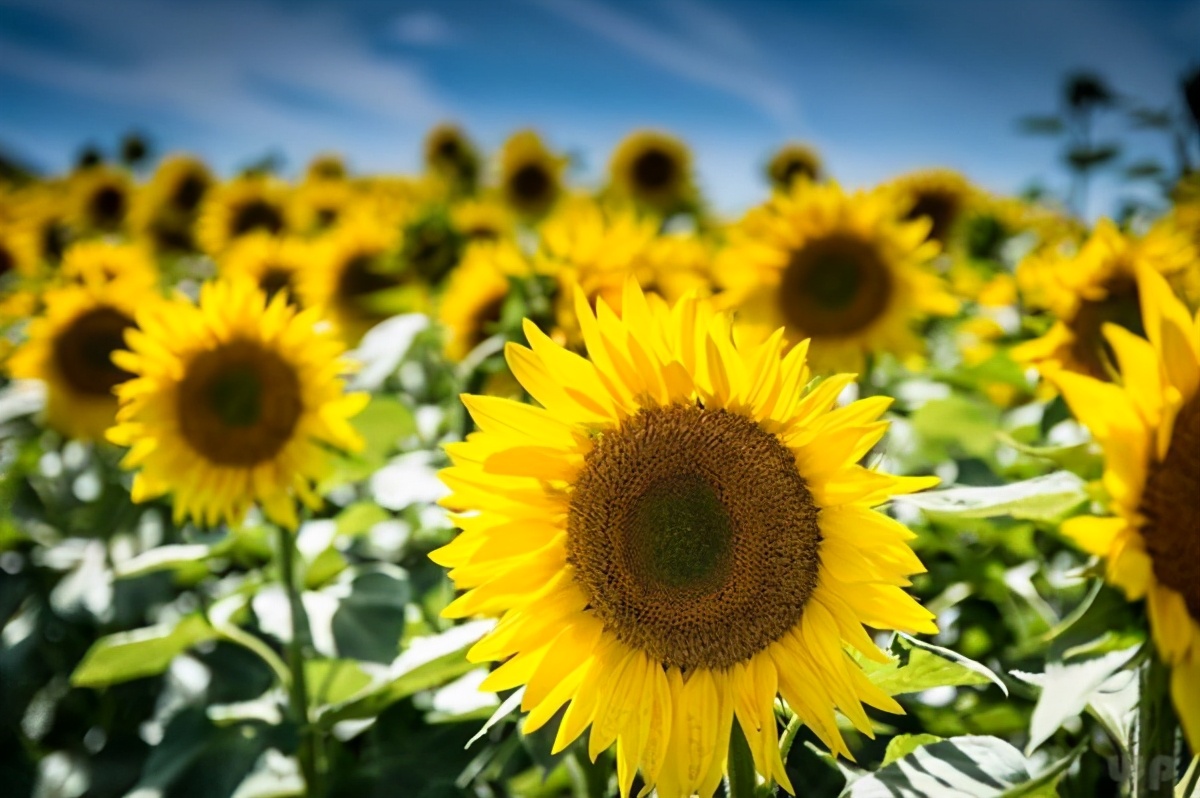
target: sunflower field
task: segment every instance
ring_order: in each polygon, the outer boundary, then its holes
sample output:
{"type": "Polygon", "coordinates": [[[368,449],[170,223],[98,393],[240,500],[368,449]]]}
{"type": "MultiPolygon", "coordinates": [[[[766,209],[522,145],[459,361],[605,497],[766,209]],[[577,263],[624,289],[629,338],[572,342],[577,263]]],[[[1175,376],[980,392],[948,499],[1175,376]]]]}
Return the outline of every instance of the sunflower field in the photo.
{"type": "Polygon", "coordinates": [[[1200,796],[1200,172],[1169,182],[1159,206],[1086,222],[1050,199],[994,195],[947,168],[914,172],[866,189],[840,186],[811,147],[789,143],[764,162],[761,203],[734,219],[711,211],[684,139],[663,130],[636,130],[614,147],[602,185],[580,182],[569,157],[535,130],[516,131],[497,152],[483,152],[459,126],[429,131],[421,174],[355,174],[338,155],[319,156],[292,180],[260,167],[226,178],[184,153],[153,160],[135,139],[120,164],[89,157],[61,177],[13,176],[0,185],[0,775],[4,796],[532,798],[767,798],[1200,796]]]}

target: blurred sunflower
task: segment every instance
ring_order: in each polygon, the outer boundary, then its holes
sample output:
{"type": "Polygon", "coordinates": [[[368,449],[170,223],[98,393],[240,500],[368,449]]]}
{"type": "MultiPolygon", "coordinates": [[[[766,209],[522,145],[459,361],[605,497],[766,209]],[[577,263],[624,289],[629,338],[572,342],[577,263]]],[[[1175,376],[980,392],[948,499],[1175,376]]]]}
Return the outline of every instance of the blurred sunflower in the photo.
{"type": "Polygon", "coordinates": [[[1191,751],[1200,753],[1200,504],[1196,503],[1200,492],[1200,313],[1193,318],[1157,271],[1143,263],[1136,268],[1137,294],[1145,324],[1146,339],[1111,323],[1102,330],[1115,355],[1122,380],[1121,386],[1059,369],[1047,372],[1079,420],[1089,428],[1107,455],[1104,482],[1114,515],[1106,517],[1076,517],[1065,522],[1061,530],[1088,552],[1106,559],[1107,580],[1122,589],[1131,600],[1145,598],[1153,636],[1163,660],[1172,667],[1171,692],[1191,751]]]}
{"type": "Polygon", "coordinates": [[[1173,276],[1190,269],[1200,268],[1197,253],[1185,237],[1171,226],[1155,226],[1143,237],[1124,233],[1110,220],[1102,219],[1077,254],[1072,256],[1056,255],[1030,259],[1031,263],[1040,262],[1041,284],[1047,304],[1057,320],[1047,333],[1014,349],[1012,354],[1017,361],[1036,366],[1056,366],[1100,379],[1108,379],[1112,366],[1112,351],[1101,333],[1104,325],[1112,323],[1139,335],[1144,333],[1136,272],[1143,265],[1164,275],[1173,276]]]}
{"type": "Polygon", "coordinates": [[[427,304],[427,289],[414,272],[403,267],[398,258],[398,230],[366,216],[357,216],[347,220],[318,244],[312,255],[312,263],[300,273],[297,285],[304,306],[317,308],[321,317],[333,323],[347,344],[354,344],[374,325],[397,313],[424,310],[427,304]]]}
{"type": "Polygon", "coordinates": [[[159,272],[156,264],[148,251],[140,245],[99,240],[77,242],[69,247],[64,256],[61,271],[63,277],[70,282],[103,284],[117,281],[123,286],[136,285],[140,291],[157,291],[159,286],[159,272]]]}
{"type": "Polygon", "coordinates": [[[660,295],[671,304],[689,293],[706,296],[714,292],[713,270],[714,254],[712,242],[694,233],[671,233],[659,236],[650,243],[646,255],[647,266],[639,275],[639,283],[645,292],[660,295]]]}
{"type": "Polygon", "coordinates": [[[69,190],[71,213],[70,220],[73,227],[80,231],[110,233],[122,229],[130,210],[133,194],[133,185],[128,175],[121,171],[102,167],[96,167],[79,172],[71,178],[69,190]]]}
{"type": "Polygon", "coordinates": [[[960,173],[946,169],[931,169],[914,172],[899,178],[888,187],[896,193],[898,206],[903,209],[904,218],[910,220],[925,218],[929,220],[928,238],[937,241],[944,247],[948,244],[952,233],[972,203],[975,190],[960,173]]]}
{"type": "Polygon", "coordinates": [[[775,189],[786,192],[790,191],[793,183],[801,179],[816,183],[821,177],[823,170],[821,159],[816,150],[804,144],[790,143],[782,146],[773,154],[766,166],[766,172],[769,182],[775,189]]]}
{"type": "Polygon", "coordinates": [[[288,206],[289,229],[301,234],[320,233],[327,231],[334,227],[358,198],[358,193],[352,184],[345,180],[324,179],[306,181],[294,190],[288,206]]]}
{"type": "Polygon", "coordinates": [[[888,428],[877,419],[891,400],[878,397],[831,409],[851,375],[834,376],[810,391],[803,343],[786,354],[781,330],[757,347],[740,348],[731,341],[729,319],[693,297],[669,306],[626,282],[621,320],[600,299],[596,315],[581,292],[575,297],[590,360],[562,350],[527,322],[531,350],[511,343],[506,353],[513,372],[542,408],[491,397],[467,396],[463,399],[481,431],[446,449],[455,465],[441,473],[452,492],[444,501],[463,534],[431,555],[465,592],[445,609],[444,616],[501,615],[498,626],[468,652],[470,661],[505,660],[483,683],[483,689],[502,690],[524,685],[525,733],[539,729],[567,703],[553,747],[558,752],[590,727],[591,758],[616,743],[620,794],[628,794],[637,769],[661,798],[712,795],[721,781],[734,722],[746,736],[757,771],[793,791],[779,754],[775,705],[778,694],[834,753],[851,757],[833,714],[836,707],[866,736],[874,735],[862,704],[898,713],[901,706],[867,680],[846,646],[875,661],[888,661],[863,628],[934,632],[933,616],[901,589],[923,567],[906,542],[913,534],[872,507],[891,497],[930,486],[936,479],[893,477],[856,464],[888,428]]]}
{"type": "Polygon", "coordinates": [[[286,231],[288,195],[284,185],[270,178],[256,175],[246,175],[217,186],[208,192],[202,206],[197,227],[197,238],[203,250],[215,258],[237,238],[255,232],[263,232],[278,235],[286,231]]]}
{"type": "Polygon", "coordinates": [[[188,155],[172,155],[162,162],[149,182],[136,194],[130,217],[130,225],[137,235],[149,241],[157,253],[165,255],[189,252],[195,249],[193,228],[201,203],[215,182],[211,173],[202,161],[188,155]]]}
{"type": "Polygon", "coordinates": [[[514,224],[511,212],[502,203],[488,199],[469,199],[454,204],[451,208],[451,217],[456,228],[469,239],[476,241],[494,241],[510,237],[513,232],[514,224]]]}
{"type": "Polygon", "coordinates": [[[281,293],[288,303],[299,304],[298,291],[299,274],[312,267],[314,245],[293,237],[277,237],[262,233],[258,233],[242,237],[232,244],[222,256],[218,264],[220,276],[232,278],[239,275],[250,278],[266,296],[269,301],[281,293]]]}
{"type": "Polygon", "coordinates": [[[430,130],[424,142],[424,160],[428,170],[449,183],[457,192],[469,194],[474,192],[478,182],[480,167],[480,158],[474,146],[459,126],[449,124],[441,124],[430,130]]]}
{"type": "Polygon", "coordinates": [[[818,372],[862,371],[867,354],[889,352],[902,356],[923,352],[923,341],[912,329],[913,323],[930,315],[952,315],[958,307],[938,276],[925,267],[938,250],[937,242],[926,240],[928,220],[902,221],[890,192],[846,194],[836,183],[798,186],[789,194],[779,194],[746,216],[718,260],[719,282],[727,287],[728,302],[737,308],[747,340],[763,340],[782,325],[790,341],[811,338],[811,361],[818,372]]]}
{"type": "Polygon", "coordinates": [[[46,421],[69,438],[84,440],[103,439],[104,431],[113,423],[117,407],[116,387],[130,378],[131,374],[113,361],[112,353],[123,348],[125,332],[135,328],[136,312],[157,300],[157,294],[136,282],[110,282],[88,271],[80,282],[49,290],[43,295],[44,311],[28,325],[28,340],[12,354],[9,364],[11,376],[44,381],[47,389],[46,421]]]}
{"type": "Polygon", "coordinates": [[[367,403],[366,395],[344,393],[340,345],[317,331],[315,312],[298,312],[279,295],[269,302],[249,279],[205,283],[197,305],[183,299],[138,313],[139,330],[126,336],[129,350],[116,353],[117,364],[135,377],[119,389],[120,409],[108,440],[130,448],[121,465],[136,470],[131,495],[136,503],[172,492],[176,520],[189,517],[202,524],[239,523],[248,508],[257,501],[272,521],[293,528],[297,523],[295,497],[312,507],[320,503],[311,486],[330,471],[330,447],[355,451],[363,442],[347,421],[367,403]]]}
{"type": "Polygon", "coordinates": [[[400,260],[406,269],[413,271],[418,277],[431,285],[439,285],[458,264],[468,239],[456,226],[449,211],[442,205],[431,205],[415,215],[404,227],[400,244],[400,260]]]}
{"type": "Polygon", "coordinates": [[[448,332],[445,348],[446,356],[453,361],[458,362],[495,331],[511,288],[511,279],[529,275],[531,271],[529,263],[514,243],[502,241],[498,242],[480,242],[469,247],[459,267],[451,273],[439,306],[439,320],[448,332]]]}
{"type": "Polygon", "coordinates": [[[563,191],[562,175],[567,162],[565,158],[552,153],[533,130],[523,130],[512,135],[505,143],[500,153],[500,190],[508,206],[520,216],[528,218],[540,217],[550,210],[563,191]]]}
{"type": "Polygon", "coordinates": [[[40,261],[37,242],[28,230],[14,223],[2,223],[0,227],[0,286],[19,278],[33,277],[38,271],[40,261]]]}
{"type": "Polygon", "coordinates": [[[332,181],[341,181],[347,177],[347,171],[345,163],[342,157],[335,153],[322,153],[313,157],[306,168],[305,177],[305,182],[332,181]]]}
{"type": "Polygon", "coordinates": [[[612,156],[609,167],[609,181],[614,194],[620,198],[664,213],[676,210],[689,199],[692,189],[692,171],[690,151],[680,139],[660,131],[643,130],[632,133],[619,143],[612,156]]]}

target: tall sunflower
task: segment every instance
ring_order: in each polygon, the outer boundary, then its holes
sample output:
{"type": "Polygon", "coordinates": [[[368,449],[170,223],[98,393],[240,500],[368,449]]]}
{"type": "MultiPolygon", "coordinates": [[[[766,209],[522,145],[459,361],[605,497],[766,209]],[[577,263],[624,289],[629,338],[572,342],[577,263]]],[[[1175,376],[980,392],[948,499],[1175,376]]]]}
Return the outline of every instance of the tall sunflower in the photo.
{"type": "Polygon", "coordinates": [[[563,191],[563,172],[567,163],[566,159],[551,152],[533,130],[523,130],[512,135],[505,143],[500,154],[500,190],[507,203],[518,215],[528,218],[540,217],[550,210],[563,191]]]}
{"type": "Polygon", "coordinates": [[[213,189],[206,195],[197,225],[197,238],[204,251],[215,258],[238,237],[257,232],[279,235],[287,230],[287,186],[271,178],[255,175],[248,175],[236,178],[213,189]]]}
{"type": "MultiPolygon", "coordinates": [[[[1136,272],[1143,265],[1166,276],[1173,276],[1200,267],[1200,258],[1186,237],[1170,226],[1156,226],[1142,237],[1122,232],[1111,220],[1102,219],[1077,253],[1072,255],[1056,253],[1029,258],[1029,264],[1039,263],[1040,285],[1044,300],[1057,320],[1047,333],[1014,349],[1012,355],[1019,361],[1033,365],[1055,365],[1100,379],[1107,379],[1112,370],[1112,350],[1102,334],[1103,325],[1113,323],[1140,336],[1144,331],[1136,272]]],[[[1030,282],[1031,265],[1022,263],[1025,283],[1030,282]]]]}
{"type": "Polygon", "coordinates": [[[620,198],[663,212],[670,212],[677,209],[689,200],[693,189],[691,155],[686,145],[676,137],[659,131],[643,130],[632,133],[620,142],[612,156],[609,167],[609,178],[612,191],[620,198]]]}
{"type": "Polygon", "coordinates": [[[202,524],[237,523],[256,501],[273,521],[293,528],[297,523],[295,497],[313,507],[320,503],[311,486],[327,474],[332,461],[328,446],[355,451],[363,442],[347,421],[367,403],[364,394],[345,394],[341,374],[345,371],[340,344],[317,331],[315,312],[298,312],[279,295],[269,302],[250,279],[205,283],[197,306],[184,298],[137,314],[139,330],[127,335],[128,350],[116,353],[115,362],[136,377],[119,388],[118,424],[107,433],[110,441],[130,448],[121,465],[136,470],[132,491],[134,502],[172,493],[176,520],[189,517],[202,524]]]}
{"type": "Polygon", "coordinates": [[[531,274],[531,267],[515,243],[503,242],[480,242],[469,246],[460,266],[450,275],[440,302],[438,316],[448,334],[445,346],[446,357],[454,361],[461,360],[488,336],[495,333],[511,288],[511,279],[531,274]]]}
{"type": "Polygon", "coordinates": [[[973,201],[974,189],[962,175],[949,169],[931,169],[914,172],[896,179],[889,187],[897,194],[898,204],[904,209],[905,219],[927,218],[930,222],[928,237],[938,242],[944,247],[948,242],[952,233],[973,201]]]}
{"type": "Polygon", "coordinates": [[[1172,293],[1163,276],[1149,266],[1140,265],[1135,273],[1146,339],[1113,324],[1105,324],[1104,334],[1115,355],[1122,379],[1120,385],[1053,368],[1046,370],[1079,420],[1088,427],[1104,449],[1107,464],[1103,479],[1113,515],[1105,517],[1080,516],[1063,523],[1062,531],[1088,552],[1106,558],[1107,581],[1123,589],[1131,601],[1145,598],[1153,637],[1164,661],[1172,668],[1171,691],[1191,751],[1200,753],[1200,503],[1200,323],[1172,293]]]}
{"type": "Polygon", "coordinates": [[[138,244],[119,243],[103,240],[87,240],[70,245],[64,256],[61,271],[63,277],[72,282],[102,284],[112,282],[126,286],[133,284],[146,291],[158,290],[159,283],[159,272],[155,262],[148,251],[138,244]]]}
{"type": "Polygon", "coordinates": [[[269,300],[281,293],[290,304],[299,304],[298,289],[299,275],[312,266],[316,246],[306,241],[292,237],[277,237],[262,233],[242,237],[232,244],[221,258],[218,265],[220,274],[226,277],[241,275],[248,277],[264,292],[269,300]]]}
{"type": "Polygon", "coordinates": [[[109,233],[122,229],[132,203],[133,185],[128,175],[118,170],[102,167],[85,170],[72,177],[70,186],[71,220],[73,226],[79,231],[109,233]]]}
{"type": "Polygon", "coordinates": [[[747,340],[763,340],[782,325],[790,342],[811,338],[811,360],[817,371],[861,371],[867,354],[881,352],[905,355],[920,352],[924,345],[911,326],[928,315],[952,315],[958,305],[927,265],[938,250],[936,242],[926,240],[928,220],[902,221],[889,192],[847,194],[835,183],[795,187],[790,194],[779,194],[752,212],[738,225],[732,244],[722,252],[718,265],[720,282],[727,287],[728,301],[737,308],[747,340]]]}
{"type": "Polygon", "coordinates": [[[398,312],[422,311],[427,305],[427,288],[412,270],[404,268],[398,257],[398,232],[393,226],[384,224],[366,215],[357,215],[352,219],[348,219],[319,243],[313,253],[311,266],[300,273],[297,285],[304,306],[318,308],[321,317],[333,323],[346,343],[354,344],[373,326],[398,312]]]}
{"type": "Polygon", "coordinates": [[[427,169],[449,183],[456,192],[469,194],[473,193],[478,183],[480,167],[480,159],[476,149],[461,128],[452,124],[440,124],[431,129],[427,135],[424,144],[424,159],[427,169]]]}
{"type": "Polygon", "coordinates": [[[512,371],[542,407],[482,396],[463,397],[481,431],[447,448],[454,465],[441,473],[452,492],[444,501],[464,532],[432,556],[465,592],[443,611],[449,617],[500,615],[499,625],[467,653],[471,661],[505,660],[482,685],[498,691],[524,685],[525,732],[540,728],[567,704],[553,748],[560,751],[591,726],[589,750],[593,758],[616,742],[620,790],[627,795],[637,769],[662,798],[712,795],[723,774],[733,722],[745,733],[757,771],[792,790],[779,753],[774,707],[777,695],[837,754],[851,757],[835,721],[835,707],[868,737],[873,731],[862,704],[898,713],[899,705],[867,680],[846,647],[878,662],[887,660],[862,627],[934,632],[933,616],[901,589],[923,567],[907,544],[911,532],[871,507],[937,480],[889,476],[856,464],[888,427],[877,419],[890,401],[880,396],[833,410],[837,395],[854,378],[838,374],[810,390],[804,343],[785,353],[781,330],[759,346],[741,348],[731,341],[729,319],[693,297],[669,307],[627,282],[620,320],[601,299],[595,315],[583,294],[575,295],[589,359],[562,350],[527,322],[531,350],[511,343],[506,352],[512,371]]]}
{"type": "Polygon", "coordinates": [[[136,327],[135,318],[140,308],[154,303],[158,295],[136,281],[108,281],[89,271],[77,282],[45,292],[43,313],[29,324],[27,341],[12,354],[9,364],[11,376],[44,381],[47,389],[46,419],[48,424],[70,438],[85,440],[102,439],[105,430],[113,423],[117,408],[116,387],[131,378],[131,374],[112,360],[113,353],[123,348],[123,335],[136,327]]]}
{"type": "Polygon", "coordinates": [[[788,192],[797,180],[817,181],[822,177],[823,166],[819,155],[816,150],[807,145],[799,143],[789,143],[780,147],[771,157],[766,166],[767,177],[772,186],[778,190],[788,192]]]}

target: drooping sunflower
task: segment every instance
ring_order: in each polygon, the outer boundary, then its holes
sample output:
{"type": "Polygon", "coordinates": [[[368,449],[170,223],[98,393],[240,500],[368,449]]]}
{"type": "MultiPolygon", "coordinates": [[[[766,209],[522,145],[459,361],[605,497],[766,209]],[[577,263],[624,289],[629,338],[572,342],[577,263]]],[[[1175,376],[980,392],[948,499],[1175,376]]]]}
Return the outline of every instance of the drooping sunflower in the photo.
{"type": "Polygon", "coordinates": [[[789,143],[780,147],[772,156],[766,166],[766,174],[770,183],[775,189],[786,192],[790,190],[794,182],[801,179],[816,183],[821,177],[823,172],[822,160],[816,150],[806,144],[798,143],[789,143]]]}
{"type": "Polygon", "coordinates": [[[119,170],[103,167],[95,167],[78,173],[71,178],[70,192],[71,214],[70,219],[73,227],[79,231],[109,233],[119,230],[123,227],[130,210],[133,194],[133,185],[127,174],[119,170]]]}
{"type": "Polygon", "coordinates": [[[940,278],[926,266],[938,250],[937,242],[926,240],[928,220],[900,220],[893,197],[887,192],[846,194],[836,183],[798,186],[789,194],[776,194],[770,201],[751,211],[734,232],[731,244],[721,253],[718,263],[720,283],[727,287],[727,299],[737,311],[746,340],[763,340],[782,325],[790,342],[811,338],[811,361],[818,372],[861,371],[867,354],[882,352],[906,355],[923,352],[923,344],[912,328],[915,322],[931,315],[950,315],[957,309],[957,302],[947,293],[940,278]]]}
{"type": "Polygon", "coordinates": [[[929,487],[936,479],[895,477],[856,464],[887,429],[878,419],[890,400],[878,396],[833,410],[837,395],[854,378],[835,375],[810,390],[803,342],[786,353],[780,330],[759,346],[740,348],[731,340],[729,319],[694,297],[669,306],[627,282],[621,320],[600,300],[595,314],[582,293],[575,295],[589,358],[563,351],[528,322],[525,327],[532,349],[510,343],[506,353],[514,374],[542,407],[472,395],[463,399],[481,431],[446,449],[455,465],[441,473],[452,492],[445,500],[463,534],[431,555],[465,592],[445,609],[445,616],[500,615],[499,625],[468,652],[471,661],[505,660],[482,685],[497,691],[524,685],[525,732],[535,731],[567,704],[553,748],[559,751],[590,727],[589,751],[593,758],[616,742],[620,789],[627,795],[637,769],[662,798],[712,795],[722,776],[734,721],[747,738],[757,771],[792,790],[779,755],[774,705],[777,695],[838,755],[851,756],[835,722],[835,707],[868,737],[873,733],[862,705],[898,712],[899,705],[867,680],[846,646],[873,660],[887,660],[863,628],[933,632],[933,616],[901,589],[922,566],[908,545],[909,530],[871,508],[895,495],[929,487]]]}
{"type": "Polygon", "coordinates": [[[123,348],[123,335],[136,327],[135,318],[139,309],[155,302],[159,295],[134,281],[106,281],[89,271],[81,281],[47,291],[43,297],[44,311],[29,324],[27,341],[12,354],[9,364],[11,376],[44,381],[47,389],[46,421],[68,438],[83,440],[102,440],[105,430],[113,423],[117,409],[116,387],[131,378],[131,374],[112,360],[113,353],[123,348]]]}
{"type": "Polygon", "coordinates": [[[215,258],[237,238],[256,232],[265,232],[277,236],[287,230],[287,211],[288,197],[286,187],[272,178],[256,175],[244,175],[214,188],[206,194],[197,225],[197,239],[203,250],[215,258]]]}
{"type": "Polygon", "coordinates": [[[549,211],[563,191],[563,172],[567,163],[566,159],[551,152],[533,130],[523,130],[514,134],[505,142],[500,153],[500,191],[509,207],[522,217],[537,218],[549,211]]]}
{"type": "Polygon", "coordinates": [[[1192,317],[1158,272],[1144,264],[1137,267],[1138,298],[1144,320],[1145,338],[1111,323],[1103,331],[1119,365],[1121,385],[1058,369],[1045,369],[1078,419],[1087,426],[1104,449],[1107,467],[1102,481],[1110,498],[1110,517],[1082,516],[1065,521],[1061,530],[1088,552],[1105,558],[1108,581],[1124,590],[1130,600],[1145,599],[1153,637],[1164,662],[1171,667],[1171,693],[1191,751],[1200,753],[1200,504],[1196,503],[1200,492],[1200,314],[1192,317]]]}
{"type": "Polygon", "coordinates": [[[154,260],[146,249],[138,244],[120,243],[103,240],[86,240],[71,245],[64,255],[61,272],[66,280],[77,283],[118,283],[124,286],[135,285],[141,290],[150,291],[157,290],[159,285],[159,272],[154,260]]]}
{"type": "Polygon", "coordinates": [[[480,159],[476,149],[461,128],[452,124],[440,124],[431,129],[427,135],[424,144],[424,161],[428,170],[449,183],[455,192],[468,194],[473,193],[478,183],[480,168],[480,159]]]}
{"type": "Polygon", "coordinates": [[[469,247],[460,265],[450,276],[440,302],[438,317],[448,334],[445,346],[446,356],[453,361],[459,361],[490,335],[494,334],[511,288],[511,280],[531,274],[531,267],[524,255],[514,243],[506,241],[478,242],[469,247]]]}
{"type": "Polygon", "coordinates": [[[677,137],[656,130],[640,130],[632,133],[620,142],[612,156],[609,167],[609,178],[611,189],[617,197],[662,212],[670,212],[677,209],[689,200],[693,191],[691,155],[686,145],[677,137]]]}
{"type": "MultiPolygon", "coordinates": [[[[1057,320],[1047,333],[1014,349],[1014,359],[1032,365],[1054,365],[1100,379],[1107,379],[1112,369],[1112,352],[1102,333],[1103,326],[1112,323],[1139,335],[1144,333],[1136,271],[1143,265],[1166,276],[1172,276],[1200,266],[1199,257],[1187,238],[1170,226],[1156,226],[1142,237],[1122,232],[1111,220],[1102,219],[1079,251],[1072,255],[1057,253],[1033,256],[1029,262],[1038,263],[1041,274],[1039,285],[1046,303],[1057,320]]],[[[1022,263],[1027,284],[1030,266],[1022,263]]]]}
{"type": "Polygon", "coordinates": [[[319,243],[313,252],[311,265],[301,272],[297,286],[304,306],[317,308],[320,316],[334,324],[347,344],[355,344],[372,326],[397,313],[424,310],[427,304],[427,288],[413,271],[404,267],[398,256],[398,231],[392,226],[381,223],[369,216],[357,215],[352,219],[347,219],[319,243]]]}
{"type": "Polygon", "coordinates": [[[896,179],[889,188],[897,194],[898,205],[903,208],[906,219],[926,218],[931,221],[927,236],[945,247],[949,241],[951,234],[972,202],[974,190],[970,183],[959,173],[948,169],[931,169],[914,172],[896,179]]]}
{"type": "Polygon", "coordinates": [[[264,292],[269,300],[281,293],[290,304],[299,304],[298,285],[299,275],[312,266],[315,245],[295,237],[277,237],[262,233],[242,237],[232,244],[221,258],[218,265],[220,274],[226,277],[241,275],[248,277],[264,292]]]}
{"type": "Polygon", "coordinates": [[[184,298],[138,313],[138,330],[127,334],[128,349],[113,356],[117,365],[135,377],[118,389],[120,407],[108,440],[130,448],[121,465],[136,470],[131,495],[136,502],[171,493],[177,521],[190,517],[201,524],[238,523],[252,504],[259,503],[269,518],[288,527],[297,526],[296,498],[313,507],[320,503],[311,486],[327,474],[332,462],[329,447],[356,451],[363,443],[348,422],[368,401],[364,394],[346,394],[341,376],[346,369],[340,344],[318,331],[315,312],[299,312],[279,295],[269,302],[249,279],[205,283],[196,306],[184,298]]]}

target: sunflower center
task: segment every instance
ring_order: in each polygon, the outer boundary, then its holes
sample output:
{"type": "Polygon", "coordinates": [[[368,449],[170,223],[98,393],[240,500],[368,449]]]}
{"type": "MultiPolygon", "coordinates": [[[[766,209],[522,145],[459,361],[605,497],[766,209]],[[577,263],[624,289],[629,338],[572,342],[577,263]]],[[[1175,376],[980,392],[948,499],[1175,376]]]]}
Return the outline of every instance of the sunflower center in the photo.
{"type": "Polygon", "coordinates": [[[339,209],[332,207],[324,207],[317,210],[315,216],[315,226],[319,229],[324,230],[330,228],[337,222],[339,215],[339,209]]]}
{"type": "Polygon", "coordinates": [[[42,254],[46,260],[53,262],[60,261],[65,251],[68,237],[65,227],[57,220],[49,220],[42,226],[39,236],[42,254]]]}
{"type": "Polygon", "coordinates": [[[812,335],[850,335],[867,327],[885,311],[892,291],[891,277],[876,248],[866,242],[849,236],[834,235],[810,242],[794,252],[783,273],[780,296],[784,318],[794,327],[812,335]]]}
{"type": "Polygon", "coordinates": [[[920,192],[906,218],[912,220],[927,216],[932,223],[927,238],[941,242],[945,242],[960,210],[960,203],[956,196],[948,192],[940,191],[926,191],[920,192]]]}
{"type": "Polygon", "coordinates": [[[292,276],[290,271],[284,268],[269,265],[265,270],[259,280],[259,286],[267,296],[268,300],[280,292],[283,292],[290,302],[292,295],[292,276]]]}
{"type": "Polygon", "coordinates": [[[12,271],[15,265],[15,259],[7,247],[0,245],[0,277],[12,271]]]}
{"type": "Polygon", "coordinates": [[[1069,325],[1074,337],[1072,345],[1072,356],[1095,378],[1106,380],[1111,376],[1108,364],[1115,362],[1114,353],[1102,334],[1103,325],[1113,323],[1140,336],[1145,335],[1140,309],[1140,296],[1136,282],[1125,277],[1108,282],[1104,287],[1106,297],[1100,300],[1082,302],[1069,325]]]}
{"type": "Polygon", "coordinates": [[[283,228],[283,218],[279,208],[265,200],[257,199],[245,203],[238,208],[233,217],[230,229],[234,236],[241,236],[255,230],[264,230],[272,234],[278,233],[283,228]]]}
{"type": "Polygon", "coordinates": [[[492,332],[502,319],[503,311],[507,297],[507,293],[499,293],[480,306],[474,316],[473,334],[471,336],[471,344],[472,348],[483,342],[492,332]]]}
{"type": "Polygon", "coordinates": [[[188,367],[178,393],[178,415],[182,435],[196,451],[218,465],[248,467],[273,458],[291,438],[303,409],[299,379],[293,367],[277,354],[252,341],[236,340],[197,355],[188,367]]]}
{"type": "Polygon", "coordinates": [[[747,417],[685,404],[644,409],[613,431],[603,434],[587,457],[569,504],[567,556],[593,610],[624,643],[642,650],[666,665],[687,670],[700,667],[723,668],[752,658],[795,625],[817,584],[821,535],[817,523],[818,510],[789,450],[776,438],[747,417]]]}
{"type": "Polygon", "coordinates": [[[1149,522],[1142,532],[1158,581],[1181,594],[1192,618],[1200,622],[1200,506],[1196,503],[1200,492],[1200,393],[1185,404],[1178,414],[1167,453],[1163,461],[1152,466],[1147,478],[1140,509],[1149,522]]]}
{"type": "Polygon", "coordinates": [[[536,163],[531,163],[523,166],[512,175],[510,182],[512,191],[520,200],[531,203],[543,200],[549,193],[551,186],[551,180],[544,167],[536,163]]]}
{"type": "Polygon", "coordinates": [[[55,363],[64,380],[78,393],[93,396],[111,396],[114,387],[133,376],[116,366],[111,360],[112,352],[125,348],[124,332],[135,325],[131,318],[111,307],[100,306],[82,314],[54,339],[53,350],[55,363]]]}
{"type": "Polygon", "coordinates": [[[793,182],[802,177],[811,180],[816,178],[816,171],[812,163],[803,159],[797,158],[786,162],[780,173],[780,182],[785,186],[790,186],[793,182]]]}
{"type": "Polygon", "coordinates": [[[111,186],[106,186],[99,189],[91,198],[89,207],[91,216],[98,227],[114,227],[123,219],[126,203],[125,194],[118,188],[111,186]]]}
{"type": "Polygon", "coordinates": [[[675,160],[666,152],[657,148],[650,148],[638,156],[634,161],[632,169],[635,182],[641,188],[652,191],[660,190],[668,186],[673,182],[676,172],[675,160]]]}
{"type": "Polygon", "coordinates": [[[355,312],[383,318],[384,314],[372,313],[365,300],[373,294],[399,286],[403,280],[397,275],[386,273],[379,270],[376,255],[363,254],[354,257],[347,262],[340,274],[337,294],[343,303],[351,306],[355,312]]]}
{"type": "Polygon", "coordinates": [[[190,214],[196,210],[207,189],[207,182],[201,177],[191,173],[181,180],[175,190],[172,200],[172,205],[185,214],[190,214]]]}

